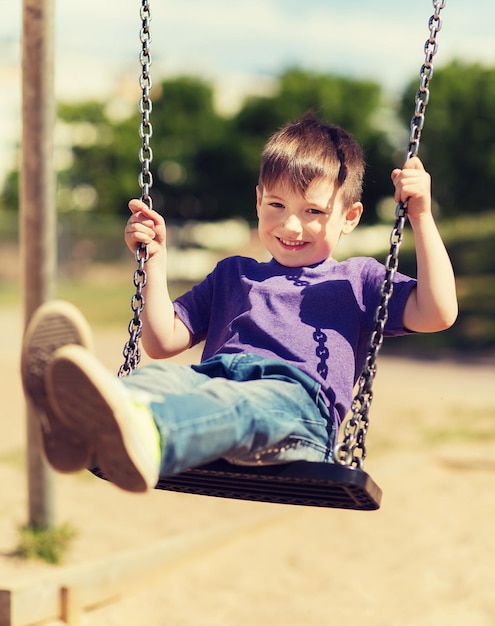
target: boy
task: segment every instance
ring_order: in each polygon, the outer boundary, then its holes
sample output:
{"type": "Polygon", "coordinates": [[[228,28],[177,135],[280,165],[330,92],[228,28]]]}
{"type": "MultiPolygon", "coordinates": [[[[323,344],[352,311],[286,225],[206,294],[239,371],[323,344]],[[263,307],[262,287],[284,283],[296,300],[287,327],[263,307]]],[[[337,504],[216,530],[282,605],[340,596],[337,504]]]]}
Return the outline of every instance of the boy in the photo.
{"type": "MultiPolygon", "coordinates": [[[[152,488],[160,477],[222,457],[239,464],[279,463],[299,459],[331,462],[336,432],[351,404],[353,388],[363,366],[385,268],[372,258],[352,258],[340,263],[331,257],[341,235],[350,233],[357,225],[362,213],[361,195],[364,166],[362,150],[348,133],[308,115],[278,131],[269,141],[263,153],[256,195],[259,237],[273,258],[264,264],[245,257],[231,257],[220,262],[208,278],[172,303],[167,290],[165,220],[137,199],[132,201],[124,239],[131,250],[144,243],[149,253],[142,340],[146,352],[154,359],[166,359],[205,339],[201,364],[184,367],[161,361],[141,368],[125,379],[118,379],[106,371],[88,349],[90,333],[83,318],[66,303],[46,303],[34,316],[26,332],[22,360],[24,390],[39,409],[45,455],[55,469],[66,472],[81,470],[94,458],[106,477],[122,489],[138,492],[152,488]]],[[[396,200],[408,201],[408,215],[414,233],[417,256],[417,280],[396,273],[385,334],[438,331],[449,327],[458,315],[453,270],[431,214],[430,178],[419,159],[411,158],[404,168],[392,171],[396,200]]]]}

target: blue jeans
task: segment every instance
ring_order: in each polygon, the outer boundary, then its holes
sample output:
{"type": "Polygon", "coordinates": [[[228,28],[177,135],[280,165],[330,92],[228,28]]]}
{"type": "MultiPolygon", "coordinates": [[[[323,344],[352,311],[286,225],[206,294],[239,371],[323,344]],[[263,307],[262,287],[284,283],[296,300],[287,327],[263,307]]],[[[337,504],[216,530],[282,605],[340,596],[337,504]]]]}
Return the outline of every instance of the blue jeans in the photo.
{"type": "Polygon", "coordinates": [[[131,393],[148,401],[162,440],[161,476],[176,473],[223,457],[233,463],[252,465],[281,463],[296,460],[331,462],[335,435],[335,426],[327,408],[320,396],[319,384],[299,370],[283,362],[243,353],[217,355],[198,365],[184,366],[166,362],[158,362],[138,368],[131,376],[121,379],[131,393]]]}

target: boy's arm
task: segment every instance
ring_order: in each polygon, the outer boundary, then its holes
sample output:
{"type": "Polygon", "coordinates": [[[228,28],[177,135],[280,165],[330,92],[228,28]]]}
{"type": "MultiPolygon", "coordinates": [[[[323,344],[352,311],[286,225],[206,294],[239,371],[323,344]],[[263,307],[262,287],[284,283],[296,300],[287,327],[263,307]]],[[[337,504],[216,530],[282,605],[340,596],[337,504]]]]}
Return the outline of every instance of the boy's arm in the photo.
{"type": "Polygon", "coordinates": [[[395,194],[396,201],[408,201],[408,216],[414,235],[417,266],[417,286],[411,293],[406,304],[403,316],[403,324],[409,330],[419,332],[435,332],[451,327],[457,316],[458,308],[454,273],[449,257],[435,223],[431,208],[430,177],[419,158],[413,157],[407,162],[402,170],[394,170],[392,177],[396,189],[395,194]]]}
{"type": "Polygon", "coordinates": [[[145,306],[141,316],[143,321],[142,338],[143,347],[149,356],[156,359],[170,357],[183,351],[191,346],[191,333],[175,313],[168,289],[167,269],[166,228],[162,217],[139,200],[133,200],[128,204],[132,214],[127,223],[125,234],[125,241],[130,250],[134,253],[138,245],[142,243],[147,246],[149,258],[146,264],[147,281],[143,289],[143,294],[145,298],[145,306]]]}

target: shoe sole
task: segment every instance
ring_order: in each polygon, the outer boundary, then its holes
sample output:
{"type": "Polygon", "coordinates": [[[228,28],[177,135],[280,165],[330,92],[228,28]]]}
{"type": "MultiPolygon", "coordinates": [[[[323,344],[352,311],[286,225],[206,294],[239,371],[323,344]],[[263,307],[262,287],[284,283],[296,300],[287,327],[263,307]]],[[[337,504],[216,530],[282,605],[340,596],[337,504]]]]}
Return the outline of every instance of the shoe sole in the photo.
{"type": "Polygon", "coordinates": [[[47,369],[47,385],[49,400],[58,413],[60,419],[91,442],[99,465],[105,478],[122,489],[133,492],[144,492],[155,486],[158,480],[158,468],[149,457],[129,417],[129,405],[117,378],[110,374],[91,353],[78,346],[66,346],[58,351],[47,369]]]}
{"type": "Polygon", "coordinates": [[[55,470],[65,473],[79,471],[88,467],[91,459],[91,453],[86,441],[59,420],[48,399],[45,382],[46,370],[56,351],[63,346],[69,344],[76,344],[90,349],[92,345],[91,331],[85,319],[76,307],[65,301],[48,301],[36,310],[25,332],[21,357],[21,375],[24,391],[36,409],[41,426],[42,443],[46,459],[55,470]]]}

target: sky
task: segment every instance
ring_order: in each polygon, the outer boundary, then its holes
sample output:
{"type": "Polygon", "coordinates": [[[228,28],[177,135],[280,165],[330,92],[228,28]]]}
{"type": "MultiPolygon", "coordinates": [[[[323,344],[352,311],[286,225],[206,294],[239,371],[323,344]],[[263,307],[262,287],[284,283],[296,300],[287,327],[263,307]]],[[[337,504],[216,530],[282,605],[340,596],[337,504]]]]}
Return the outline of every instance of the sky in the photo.
{"type": "MultiPolygon", "coordinates": [[[[389,93],[399,93],[405,84],[418,75],[424,56],[424,44],[429,34],[428,20],[433,12],[433,2],[429,0],[259,0],[151,0],[152,20],[152,71],[155,82],[168,76],[187,73],[202,76],[218,85],[219,103],[226,110],[234,108],[245,92],[267,90],[272,79],[288,66],[298,66],[306,69],[381,81],[389,93]]],[[[55,9],[56,97],[62,100],[104,99],[115,94],[123,79],[136,81],[139,73],[139,0],[53,0],[55,9]]],[[[495,38],[493,34],[495,7],[493,0],[446,0],[442,15],[443,27],[438,36],[439,48],[434,64],[438,67],[456,58],[495,66],[495,38]]],[[[12,154],[20,132],[20,73],[22,0],[0,0],[0,176],[12,161],[12,154]]]]}

